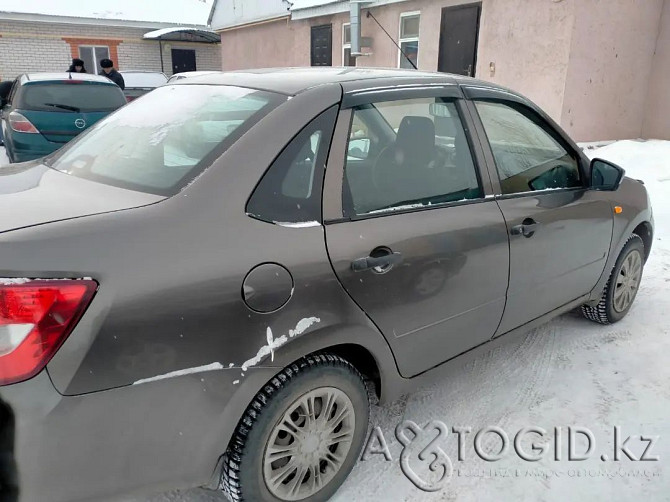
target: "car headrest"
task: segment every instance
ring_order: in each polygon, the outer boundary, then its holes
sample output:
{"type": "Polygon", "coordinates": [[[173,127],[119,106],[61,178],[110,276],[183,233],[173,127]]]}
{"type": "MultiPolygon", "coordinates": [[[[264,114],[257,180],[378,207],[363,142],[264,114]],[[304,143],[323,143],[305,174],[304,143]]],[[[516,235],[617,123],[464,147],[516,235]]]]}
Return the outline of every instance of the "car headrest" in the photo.
{"type": "Polygon", "coordinates": [[[404,116],[399,127],[395,143],[396,148],[401,150],[406,156],[422,158],[432,156],[435,146],[435,127],[433,122],[429,117],[415,116],[404,116]]]}

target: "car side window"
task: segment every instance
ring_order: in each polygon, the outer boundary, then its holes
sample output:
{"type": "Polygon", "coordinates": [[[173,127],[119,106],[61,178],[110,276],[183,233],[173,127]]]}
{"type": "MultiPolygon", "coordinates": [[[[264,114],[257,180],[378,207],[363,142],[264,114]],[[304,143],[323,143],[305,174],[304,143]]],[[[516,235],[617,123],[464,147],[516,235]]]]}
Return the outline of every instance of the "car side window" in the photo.
{"type": "Polygon", "coordinates": [[[324,112],[299,132],[295,138],[285,147],[266,172],[248,201],[246,211],[249,216],[267,222],[281,224],[293,224],[315,222],[321,222],[321,203],[322,187],[325,164],[332,136],[337,113],[337,105],[324,112]]]}
{"type": "Polygon", "coordinates": [[[425,207],[483,197],[482,192],[470,148],[455,101],[438,98],[412,99],[380,102],[358,106],[353,109],[352,124],[349,137],[343,187],[343,211],[345,217],[358,216],[425,207]]]}
{"type": "Polygon", "coordinates": [[[495,101],[474,101],[494,156],[503,194],[511,194],[550,189],[580,188],[583,184],[579,168],[579,162],[575,155],[570,153],[550,132],[548,125],[543,122],[541,118],[523,106],[495,101]]]}

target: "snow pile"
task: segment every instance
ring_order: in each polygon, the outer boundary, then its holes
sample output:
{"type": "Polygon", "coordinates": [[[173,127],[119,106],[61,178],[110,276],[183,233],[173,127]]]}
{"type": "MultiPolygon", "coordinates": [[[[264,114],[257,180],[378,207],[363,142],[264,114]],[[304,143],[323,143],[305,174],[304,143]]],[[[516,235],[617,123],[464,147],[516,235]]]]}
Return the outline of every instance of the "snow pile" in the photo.
{"type": "Polygon", "coordinates": [[[625,169],[627,177],[643,180],[650,196],[656,228],[655,232],[654,247],[652,253],[660,247],[670,250],[670,141],[652,140],[647,141],[633,140],[625,140],[616,142],[595,150],[585,150],[585,154],[591,158],[600,158],[611,161],[625,169]]]}

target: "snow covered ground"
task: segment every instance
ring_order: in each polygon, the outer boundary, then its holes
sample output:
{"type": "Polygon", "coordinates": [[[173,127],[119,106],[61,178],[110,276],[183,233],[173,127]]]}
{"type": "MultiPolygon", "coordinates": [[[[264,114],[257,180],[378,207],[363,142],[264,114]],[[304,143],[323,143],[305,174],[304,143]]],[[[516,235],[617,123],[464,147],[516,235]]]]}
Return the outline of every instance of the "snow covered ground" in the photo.
{"type": "MultiPolygon", "coordinates": [[[[574,314],[567,314],[528,334],[509,341],[499,349],[485,353],[429,387],[414,392],[389,405],[372,409],[372,426],[380,426],[393,459],[389,463],[379,454],[359,462],[334,499],[339,502],[383,500],[402,501],[556,500],[670,500],[670,339],[666,313],[670,311],[670,141],[621,141],[596,149],[587,149],[588,156],[609,159],[625,168],[629,176],[644,180],[651,196],[656,226],[653,248],[637,299],[628,316],[615,326],[601,326],[589,322],[574,314]],[[451,426],[470,426],[474,433],[466,436],[463,461],[458,461],[455,434],[441,442],[453,465],[453,474],[441,490],[430,493],[419,490],[403,475],[400,466],[401,445],[394,436],[394,427],[405,419],[424,424],[435,419],[451,426]],[[472,435],[485,426],[499,426],[513,440],[517,430],[534,425],[552,433],[555,427],[562,427],[562,460],[554,460],[552,438],[548,454],[537,462],[525,462],[515,455],[512,443],[505,457],[495,463],[475,459],[472,435]],[[587,427],[595,437],[595,454],[586,461],[567,461],[567,426],[587,427]],[[619,426],[623,437],[633,436],[626,445],[638,459],[647,445],[638,436],[656,438],[646,457],[659,456],[658,461],[647,461],[613,460],[614,426],[619,426]]],[[[197,489],[123,500],[127,502],[213,502],[225,499],[218,493],[197,489]]],[[[489,433],[483,443],[484,451],[498,452],[501,442],[489,433]]],[[[412,465],[417,473],[427,473],[426,464],[414,459],[412,465]]],[[[583,452],[587,445],[578,437],[576,452],[583,452]]],[[[534,453],[524,441],[526,451],[534,453]]]]}

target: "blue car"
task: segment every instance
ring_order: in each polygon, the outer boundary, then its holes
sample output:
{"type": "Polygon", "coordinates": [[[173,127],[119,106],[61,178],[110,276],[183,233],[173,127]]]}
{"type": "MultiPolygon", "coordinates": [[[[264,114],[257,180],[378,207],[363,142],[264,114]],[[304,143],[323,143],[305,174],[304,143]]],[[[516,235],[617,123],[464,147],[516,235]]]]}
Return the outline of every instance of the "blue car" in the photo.
{"type": "Polygon", "coordinates": [[[105,77],[87,74],[51,73],[22,74],[14,82],[7,95],[0,95],[2,106],[0,127],[10,162],[21,162],[40,158],[53,152],[95,123],[127,102],[122,91],[115,83],[105,77]]]}

